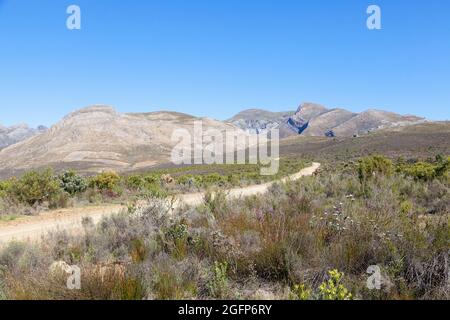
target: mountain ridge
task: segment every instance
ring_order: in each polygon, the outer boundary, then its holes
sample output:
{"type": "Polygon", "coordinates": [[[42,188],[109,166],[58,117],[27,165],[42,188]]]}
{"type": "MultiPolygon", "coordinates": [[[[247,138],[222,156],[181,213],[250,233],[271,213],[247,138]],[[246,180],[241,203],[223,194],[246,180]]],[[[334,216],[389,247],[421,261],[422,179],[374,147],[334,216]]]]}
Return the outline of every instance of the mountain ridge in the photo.
{"type": "Polygon", "coordinates": [[[49,166],[56,167],[73,167],[82,171],[95,172],[106,170],[129,170],[150,167],[161,163],[170,162],[170,153],[177,142],[171,141],[173,130],[178,129],[185,129],[192,133],[194,121],[201,120],[205,131],[209,129],[218,129],[222,131],[236,128],[230,124],[206,118],[198,118],[181,113],[163,112],[129,114],[117,112],[114,108],[109,106],[96,105],[77,110],[67,115],[45,132],[14,144],[0,150],[0,172],[27,170],[32,168],[49,166]]]}
{"type": "MultiPolygon", "coordinates": [[[[414,124],[425,119],[409,115],[405,116],[386,111],[371,109],[357,114],[341,108],[329,109],[321,105],[312,103],[304,103],[295,111],[273,112],[255,108],[244,110],[227,121],[221,121],[203,117],[196,117],[185,113],[166,111],[131,113],[121,113],[111,106],[103,105],[94,105],[71,112],[49,128],[35,129],[11,142],[0,150],[0,176],[11,176],[27,170],[49,166],[59,170],[71,168],[87,173],[94,173],[106,170],[131,171],[149,168],[170,162],[170,154],[177,142],[170,140],[175,129],[185,129],[192,134],[194,121],[202,121],[204,132],[210,129],[217,129],[221,131],[243,129],[248,133],[264,133],[274,128],[278,128],[282,139],[296,136],[315,137],[350,137],[387,128],[414,124]]],[[[28,132],[29,127],[25,125],[16,126],[17,132],[28,132]]],[[[5,133],[8,128],[0,126],[0,133],[5,133]]]]}
{"type": "Polygon", "coordinates": [[[25,123],[21,123],[8,127],[4,126],[0,124],[0,150],[11,145],[15,144],[19,142],[27,139],[35,135],[45,132],[48,129],[44,126],[39,126],[36,128],[32,128],[25,123]]]}
{"type": "Polygon", "coordinates": [[[400,125],[407,125],[421,122],[427,119],[411,115],[402,115],[392,112],[375,109],[369,109],[363,112],[357,113],[341,108],[334,108],[330,109],[322,105],[315,103],[307,102],[300,105],[296,111],[286,112],[284,114],[293,114],[288,117],[279,115],[280,113],[259,109],[252,109],[244,110],[228,120],[230,122],[244,130],[252,132],[264,132],[272,128],[276,128],[280,129],[280,135],[284,138],[299,134],[309,136],[353,136],[368,133],[383,128],[400,125]],[[252,110],[257,110],[252,117],[252,110]],[[261,127],[256,126],[263,123],[261,127]],[[270,127],[266,125],[270,122],[270,127]]]}

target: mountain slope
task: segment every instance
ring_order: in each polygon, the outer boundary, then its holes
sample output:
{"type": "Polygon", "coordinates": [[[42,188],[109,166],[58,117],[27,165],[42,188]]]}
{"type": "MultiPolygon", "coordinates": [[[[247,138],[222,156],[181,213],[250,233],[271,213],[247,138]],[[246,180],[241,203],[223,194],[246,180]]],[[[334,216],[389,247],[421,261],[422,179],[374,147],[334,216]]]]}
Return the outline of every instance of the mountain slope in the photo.
{"type": "Polygon", "coordinates": [[[342,109],[334,109],[325,112],[313,118],[309,122],[309,127],[305,130],[304,135],[313,136],[323,136],[326,131],[330,130],[334,130],[335,127],[355,117],[356,115],[349,111],[342,109]]]}
{"type": "Polygon", "coordinates": [[[283,138],[292,135],[291,130],[286,126],[280,126],[280,124],[286,123],[290,117],[294,115],[295,111],[281,112],[272,112],[264,110],[258,109],[249,109],[241,112],[236,115],[232,118],[226,121],[231,123],[241,129],[246,131],[250,133],[255,133],[260,134],[269,131],[274,128],[280,128],[280,136],[283,138]]]}
{"type": "Polygon", "coordinates": [[[8,146],[24,140],[29,138],[37,134],[45,132],[48,129],[42,126],[35,129],[30,127],[25,124],[20,124],[13,126],[9,127],[5,127],[0,125],[0,149],[4,148],[8,146]]]}
{"type": "Polygon", "coordinates": [[[93,172],[110,169],[119,170],[131,170],[141,168],[150,167],[157,164],[170,162],[170,154],[173,146],[179,142],[171,141],[173,130],[178,129],[185,129],[192,133],[194,121],[202,120],[203,130],[218,129],[222,131],[226,129],[236,129],[231,125],[218,121],[205,118],[198,118],[180,113],[166,112],[122,114],[107,106],[93,106],[71,113],[47,131],[29,139],[10,146],[0,151],[0,174],[8,175],[32,168],[50,166],[56,169],[65,168],[75,168],[82,171],[93,172]]]}
{"type": "Polygon", "coordinates": [[[424,119],[413,116],[403,116],[390,112],[375,110],[368,110],[353,117],[337,126],[332,129],[336,135],[343,136],[347,136],[363,134],[375,130],[398,125],[403,125],[411,123],[415,123],[424,119]]]}
{"type": "Polygon", "coordinates": [[[329,109],[321,105],[313,103],[304,103],[298,108],[296,112],[275,113],[256,109],[247,110],[236,115],[230,121],[241,128],[252,132],[263,133],[272,128],[279,128],[281,137],[283,138],[300,134],[308,136],[351,136],[363,134],[384,128],[402,125],[411,125],[425,120],[423,118],[412,116],[404,116],[390,112],[375,110],[369,110],[358,114],[342,109],[329,109]]]}

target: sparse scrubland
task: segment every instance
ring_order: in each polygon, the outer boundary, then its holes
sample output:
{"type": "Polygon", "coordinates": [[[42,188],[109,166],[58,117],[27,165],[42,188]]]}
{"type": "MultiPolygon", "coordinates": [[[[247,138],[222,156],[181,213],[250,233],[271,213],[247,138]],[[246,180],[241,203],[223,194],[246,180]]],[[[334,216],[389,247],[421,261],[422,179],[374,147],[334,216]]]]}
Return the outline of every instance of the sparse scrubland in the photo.
{"type": "MultiPolygon", "coordinates": [[[[427,161],[393,160],[380,156],[373,156],[354,161],[324,163],[318,175],[283,184],[274,184],[266,195],[226,201],[224,193],[208,193],[202,206],[180,208],[174,213],[170,212],[163,197],[153,197],[146,207],[130,206],[129,210],[104,219],[97,225],[85,218],[83,235],[73,235],[63,232],[52,233],[40,244],[11,243],[0,251],[0,298],[11,299],[293,299],[298,300],[321,299],[343,300],[356,299],[450,299],[450,272],[449,259],[450,237],[450,158],[440,156],[427,161]],[[66,289],[66,274],[48,268],[56,261],[79,266],[82,273],[81,290],[66,289]],[[381,290],[367,289],[368,266],[379,266],[382,275],[381,290]]],[[[124,180],[112,174],[97,177],[87,183],[68,183],[66,193],[87,192],[91,187],[113,189],[109,182],[124,180]]],[[[33,184],[27,184],[30,191],[27,199],[42,199],[42,194],[32,192],[33,184]]],[[[15,186],[0,187],[1,192],[14,192],[15,188],[26,188],[17,182],[15,186]]],[[[57,186],[50,183],[43,195],[47,195],[57,186]]],[[[140,185],[140,178],[128,177],[132,184],[140,185]]],[[[79,180],[70,173],[64,181],[79,180]]]]}
{"type": "Polygon", "coordinates": [[[27,172],[18,178],[14,177],[6,180],[0,180],[0,220],[11,220],[23,215],[36,215],[41,212],[53,209],[104,203],[129,203],[141,198],[164,198],[175,194],[196,192],[208,190],[214,188],[229,188],[263,183],[283,177],[297,172],[306,166],[307,162],[292,157],[281,159],[280,164],[280,169],[277,175],[271,176],[260,176],[261,165],[203,165],[172,168],[120,175],[112,171],[106,171],[94,176],[83,176],[71,170],[56,173],[51,169],[36,170],[27,172]]]}

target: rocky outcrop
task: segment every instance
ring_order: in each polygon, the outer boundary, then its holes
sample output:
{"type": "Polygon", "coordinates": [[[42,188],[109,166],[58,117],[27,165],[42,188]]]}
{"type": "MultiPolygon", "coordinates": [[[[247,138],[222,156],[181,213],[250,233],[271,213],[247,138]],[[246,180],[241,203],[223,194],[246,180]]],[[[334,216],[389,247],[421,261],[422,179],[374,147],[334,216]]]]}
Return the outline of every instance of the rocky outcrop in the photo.
{"type": "Polygon", "coordinates": [[[45,132],[47,128],[43,126],[40,126],[36,128],[31,128],[25,124],[19,124],[14,126],[9,127],[5,127],[0,125],[0,149],[4,148],[29,138],[35,135],[45,132]]]}
{"type": "Polygon", "coordinates": [[[254,134],[264,134],[271,130],[275,128],[281,129],[280,134],[281,138],[291,135],[291,130],[287,126],[280,128],[280,124],[287,122],[290,117],[295,113],[293,112],[273,112],[257,109],[250,109],[241,112],[232,118],[226,121],[231,123],[241,129],[249,133],[254,134]]]}

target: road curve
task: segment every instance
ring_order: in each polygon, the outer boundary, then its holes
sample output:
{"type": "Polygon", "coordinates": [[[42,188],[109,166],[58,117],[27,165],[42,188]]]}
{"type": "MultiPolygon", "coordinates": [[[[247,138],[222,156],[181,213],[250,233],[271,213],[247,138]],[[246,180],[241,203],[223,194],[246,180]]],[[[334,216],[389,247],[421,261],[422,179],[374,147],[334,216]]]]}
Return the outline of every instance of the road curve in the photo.
{"type": "MultiPolygon", "coordinates": [[[[94,223],[99,222],[102,217],[118,213],[127,207],[121,205],[105,205],[101,206],[97,206],[78,208],[71,208],[58,210],[47,212],[35,217],[29,217],[10,222],[0,223],[0,244],[5,244],[13,240],[22,241],[38,241],[43,236],[49,232],[57,230],[63,230],[76,231],[82,229],[82,219],[85,217],[90,217],[94,223]]],[[[319,168],[321,163],[314,163],[309,167],[305,168],[297,173],[277,181],[262,184],[227,190],[226,193],[228,198],[234,198],[245,197],[265,193],[274,184],[278,182],[294,181],[306,176],[312,176],[319,168]]],[[[203,201],[204,193],[192,193],[178,196],[178,200],[175,205],[200,205],[203,201]]]]}

